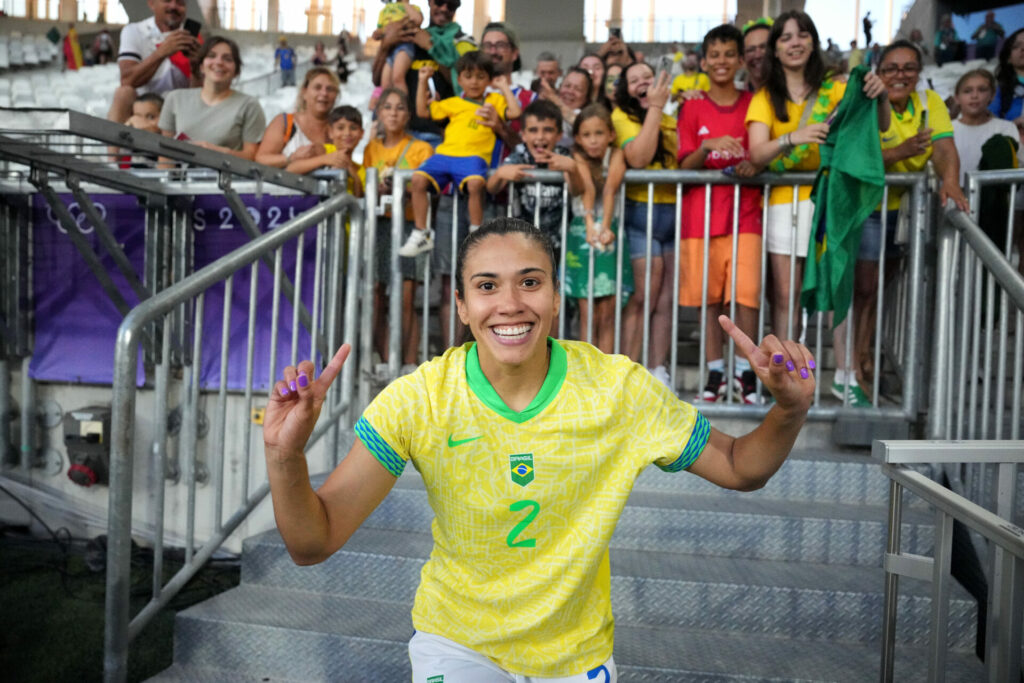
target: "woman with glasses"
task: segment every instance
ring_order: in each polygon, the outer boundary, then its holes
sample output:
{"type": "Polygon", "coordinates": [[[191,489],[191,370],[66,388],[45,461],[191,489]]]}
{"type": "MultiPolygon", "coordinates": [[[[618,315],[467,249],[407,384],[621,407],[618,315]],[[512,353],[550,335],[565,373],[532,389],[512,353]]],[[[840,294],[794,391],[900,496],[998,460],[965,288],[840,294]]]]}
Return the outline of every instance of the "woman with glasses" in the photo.
{"type": "MultiPolygon", "coordinates": [[[[959,157],[955,145],[953,128],[948,110],[941,96],[932,90],[916,91],[922,64],[922,55],[916,46],[908,40],[897,40],[885,48],[880,55],[878,73],[887,90],[890,119],[888,127],[880,132],[883,161],[887,173],[920,172],[931,159],[940,178],[940,199],[943,206],[951,199],[962,210],[967,210],[967,203],[959,184],[959,157]]],[[[871,343],[875,330],[880,255],[882,246],[882,206],[864,223],[855,274],[854,303],[854,340],[853,361],[859,380],[869,381],[875,371],[871,343]]],[[[885,255],[887,259],[899,256],[899,249],[895,242],[895,235],[905,188],[891,187],[888,193],[885,224],[885,255]]],[[[890,274],[896,269],[888,268],[890,274]]]]}

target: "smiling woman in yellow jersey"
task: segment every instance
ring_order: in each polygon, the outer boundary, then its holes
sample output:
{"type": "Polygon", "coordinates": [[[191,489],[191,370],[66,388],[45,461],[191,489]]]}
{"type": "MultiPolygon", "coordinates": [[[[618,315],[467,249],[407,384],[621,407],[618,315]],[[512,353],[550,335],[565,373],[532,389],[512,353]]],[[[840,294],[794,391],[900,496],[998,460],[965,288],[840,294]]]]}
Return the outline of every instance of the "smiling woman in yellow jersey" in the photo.
{"type": "Polygon", "coordinates": [[[549,336],[560,306],[552,245],[546,235],[524,221],[504,217],[484,225],[460,246],[456,271],[458,313],[477,341],[452,349],[389,386],[370,404],[356,425],[357,442],[319,491],[312,491],[302,450],[315,423],[326,392],[349,353],[344,346],[316,380],[310,362],[287,368],[273,393],[264,422],[265,449],[276,521],[294,561],[304,565],[322,561],[341,547],[390,490],[409,461],[421,474],[435,518],[432,524],[434,548],[423,570],[412,613],[416,634],[409,644],[414,681],[422,683],[442,675],[444,682],[539,679],[560,681],[615,680],[608,544],[637,475],[651,463],[669,472],[688,471],[726,488],[750,491],[763,485],[784,461],[805,419],[814,389],[814,360],[805,346],[768,337],[758,347],[725,317],[720,319],[777,400],[761,426],[736,440],[711,428],[706,419],[626,357],[606,355],[586,343],[554,340],[549,336]]]}

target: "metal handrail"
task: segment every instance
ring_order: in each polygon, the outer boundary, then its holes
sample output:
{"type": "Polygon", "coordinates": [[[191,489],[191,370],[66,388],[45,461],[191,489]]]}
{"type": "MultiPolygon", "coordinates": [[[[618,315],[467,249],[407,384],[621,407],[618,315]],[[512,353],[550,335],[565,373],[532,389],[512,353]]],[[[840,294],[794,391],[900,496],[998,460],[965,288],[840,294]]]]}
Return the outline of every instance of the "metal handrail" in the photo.
{"type": "MultiPolygon", "coordinates": [[[[291,240],[300,239],[306,230],[343,211],[347,211],[351,219],[349,255],[349,280],[345,310],[348,317],[344,325],[345,340],[355,346],[354,283],[358,269],[358,247],[364,228],[363,202],[347,194],[334,196],[283,225],[261,236],[142,302],[126,316],[119,329],[115,348],[110,461],[110,501],[108,511],[108,537],[104,677],[106,681],[122,681],[126,678],[128,644],[241,523],[270,490],[265,484],[244,500],[243,504],[193,556],[191,542],[186,548],[188,562],[165,586],[156,588],[153,599],[134,619],[130,619],[129,608],[135,409],[135,365],[140,341],[145,328],[216,284],[273,253],[291,240]]],[[[353,368],[348,364],[344,369],[338,393],[350,397],[354,379],[353,368]]],[[[350,406],[336,399],[333,408],[320,418],[326,422],[336,421],[350,406]]],[[[165,330],[164,343],[166,351],[169,336],[165,330]]],[[[370,182],[375,182],[375,174],[369,174],[370,182]]],[[[327,430],[318,430],[319,437],[327,430]]],[[[191,483],[194,489],[194,471],[191,483]]]]}
{"type": "Polygon", "coordinates": [[[890,480],[887,549],[883,561],[885,576],[880,681],[891,682],[894,674],[896,624],[900,576],[931,582],[931,622],[928,657],[928,681],[942,681],[945,677],[950,594],[953,522],[960,522],[977,532],[993,545],[989,558],[988,622],[986,628],[986,680],[992,683],[1016,680],[1021,674],[1021,644],[1024,631],[1024,530],[1010,521],[1017,467],[1024,462],[1024,444],[1012,441],[930,442],[875,441],[872,456],[881,461],[881,470],[890,480]],[[930,461],[940,463],[997,463],[1000,475],[996,485],[1003,493],[994,513],[930,479],[922,473],[909,469],[906,465],[930,461]],[[935,548],[933,558],[901,553],[903,490],[911,491],[935,508],[935,548]]]}
{"type": "Polygon", "coordinates": [[[1018,309],[1024,310],[1024,279],[968,214],[957,209],[947,209],[946,220],[956,228],[1014,303],[1018,309]]]}

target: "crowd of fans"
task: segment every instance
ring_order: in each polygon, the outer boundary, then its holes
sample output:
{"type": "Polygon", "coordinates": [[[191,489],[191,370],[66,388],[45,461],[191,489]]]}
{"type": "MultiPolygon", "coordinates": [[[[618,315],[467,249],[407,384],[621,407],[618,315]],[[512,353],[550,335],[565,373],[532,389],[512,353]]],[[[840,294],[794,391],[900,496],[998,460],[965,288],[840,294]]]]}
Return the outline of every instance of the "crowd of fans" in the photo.
{"type": "MultiPolygon", "coordinates": [[[[628,185],[624,210],[617,214],[617,200],[626,169],[714,169],[746,178],[761,172],[814,171],[835,110],[847,89],[846,71],[863,63],[873,68],[859,80],[866,98],[878,99],[879,143],[886,171],[921,171],[930,160],[938,173],[940,197],[966,209],[962,174],[973,169],[1015,166],[1024,114],[1024,28],[1007,35],[990,14],[973,36],[978,56],[992,56],[1001,43],[995,73],[976,68],[960,78],[950,105],[918,82],[925,60],[963,59],[963,45],[944,17],[932,46],[925,46],[919,31],[885,46],[854,47],[845,59],[831,40],[824,49],[812,18],[800,11],[712,29],[692,52],[680,48],[651,66],[616,34],[568,68],[551,52],[539,54],[530,88],[512,83],[522,67],[517,33],[507,22],[491,22],[476,41],[454,20],[461,0],[430,0],[425,13],[405,2],[385,3],[374,36],[381,44],[373,66],[370,136],[361,164],[352,158],[365,133],[362,115],[353,107],[335,107],[341,85],[320,43],[298,92],[295,110],[266,121],[257,101],[230,88],[242,67],[237,45],[226,37],[198,37],[185,29],[183,0],[151,2],[155,16],[124,28],[118,60],[123,78],[109,117],[298,174],[331,167],[347,171],[350,192],[361,196],[365,168],[376,168],[383,185],[380,216],[403,210],[407,225],[400,253],[404,286],[402,363],[415,363],[419,332],[412,302],[427,259],[441,279],[441,320],[447,320],[449,249],[452,228],[465,235],[512,203],[512,213],[539,223],[564,251],[566,290],[579,314],[579,334],[607,352],[613,350],[617,268],[623,269],[622,350],[667,383],[676,263],[680,264],[679,302],[700,307],[707,281],[706,382],[697,399],[720,401],[730,382],[744,402],[759,403],[754,372],[741,356],[733,360],[734,377],[728,377],[717,316],[735,297],[737,326],[756,339],[762,280],[767,281],[771,329],[781,337],[799,338],[803,322],[797,306],[814,213],[810,187],[777,186],[765,196],[754,186],[744,187],[736,203],[732,186],[687,187],[678,205],[675,184],[628,185]],[[534,168],[562,172],[570,195],[568,241],[562,245],[563,185],[527,183],[534,168]],[[395,169],[414,170],[407,207],[390,207],[390,183],[395,169]],[[453,217],[453,193],[465,195],[453,217]],[[762,250],[766,251],[768,272],[761,278],[762,250]],[[616,249],[618,231],[625,231],[624,249],[616,249]],[[682,224],[681,249],[676,248],[677,223],[682,224]]],[[[853,315],[834,331],[837,370],[831,392],[855,406],[868,406],[877,287],[882,240],[887,258],[900,258],[901,190],[894,187],[863,226],[857,264],[853,315]]],[[[380,259],[375,340],[383,360],[387,351],[385,291],[390,262],[380,259]]],[[[276,57],[285,84],[295,56],[283,41],[276,57]]],[[[390,228],[378,237],[389,253],[390,228]]],[[[443,344],[449,344],[447,324],[441,324],[443,344]]]]}

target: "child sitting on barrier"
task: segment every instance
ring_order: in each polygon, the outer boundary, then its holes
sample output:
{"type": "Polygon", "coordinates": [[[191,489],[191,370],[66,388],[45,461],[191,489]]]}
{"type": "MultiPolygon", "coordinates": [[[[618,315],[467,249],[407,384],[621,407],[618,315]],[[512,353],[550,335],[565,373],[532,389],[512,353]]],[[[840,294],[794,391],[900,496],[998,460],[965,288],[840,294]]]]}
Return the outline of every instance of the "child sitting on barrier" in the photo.
{"type": "Polygon", "coordinates": [[[582,194],[573,198],[573,218],[567,235],[565,284],[566,295],[577,298],[580,312],[580,337],[607,353],[614,352],[615,305],[623,305],[633,290],[633,270],[626,249],[616,250],[615,241],[618,224],[615,218],[615,206],[626,168],[623,150],[614,144],[616,136],[610,113],[602,104],[592,103],[583,108],[576,117],[573,128],[575,142],[573,154],[581,184],[582,194]],[[621,263],[622,298],[616,297],[617,263],[621,263]],[[592,289],[593,313],[588,305],[592,289]],[[592,257],[593,261],[592,278],[590,263],[592,257]]]}
{"type": "MultiPolygon", "coordinates": [[[[415,47],[414,43],[408,42],[398,44],[391,50],[381,73],[381,90],[391,87],[395,87],[404,93],[407,92],[406,75],[412,63],[415,47]]],[[[383,0],[384,6],[378,16],[377,28],[371,36],[374,40],[380,40],[384,37],[383,28],[389,24],[397,22],[404,22],[409,28],[419,28],[423,22],[423,14],[418,7],[407,2],[390,2],[383,0]]],[[[371,102],[371,108],[376,106],[371,102]]]]}
{"type": "Polygon", "coordinates": [[[561,233],[563,209],[563,183],[535,183],[530,180],[530,169],[543,169],[563,172],[575,195],[580,191],[578,174],[570,150],[557,144],[562,133],[562,117],[559,108],[551,102],[538,99],[527,106],[524,112],[521,136],[523,140],[490,177],[487,183],[487,191],[493,195],[500,193],[508,183],[521,183],[515,190],[513,198],[513,215],[531,222],[548,234],[557,248],[561,245],[561,233]]]}
{"type": "MultiPolygon", "coordinates": [[[[384,219],[378,221],[376,257],[377,286],[375,290],[374,317],[374,341],[382,361],[387,361],[389,330],[387,312],[386,288],[391,279],[392,234],[390,217],[392,210],[394,171],[415,169],[433,154],[433,150],[428,143],[412,138],[407,129],[410,113],[405,93],[395,87],[382,90],[376,110],[377,126],[380,134],[369,141],[363,153],[363,169],[376,168],[378,172],[378,192],[380,203],[376,213],[384,219]]],[[[403,279],[402,292],[402,352],[403,374],[415,369],[420,330],[415,308],[416,283],[423,280],[426,256],[414,260],[400,259],[400,267],[403,279]]],[[[404,234],[408,235],[412,228],[412,208],[406,204],[404,234]]]]}
{"type": "Polygon", "coordinates": [[[420,68],[416,99],[417,115],[438,120],[449,119],[442,142],[434,155],[417,170],[411,185],[411,195],[416,227],[398,253],[406,258],[433,249],[433,231],[426,228],[429,205],[428,190],[432,187],[437,193],[451,181],[459,191],[465,189],[468,193],[468,207],[471,232],[477,230],[483,219],[486,172],[496,141],[495,131],[482,123],[481,109],[491,107],[501,119],[518,118],[522,111],[519,101],[512,94],[508,77],[502,74],[495,77],[492,58],[482,52],[474,51],[462,55],[456,63],[457,81],[463,92],[462,97],[450,97],[440,101],[429,102],[428,82],[435,70],[429,67],[420,68]],[[500,90],[485,95],[488,84],[500,90]]]}
{"type": "MultiPolygon", "coordinates": [[[[706,186],[688,184],[683,193],[680,257],[680,306],[699,307],[706,301],[705,332],[705,358],[707,366],[707,381],[697,397],[698,401],[717,401],[725,395],[727,386],[722,330],[716,322],[726,303],[736,301],[736,324],[748,335],[756,335],[760,294],[762,239],[761,192],[755,186],[740,189],[739,214],[734,216],[734,186],[728,185],[712,186],[709,215],[705,216],[706,186]],[[704,288],[705,249],[708,263],[706,292],[704,288]]],[[[701,65],[711,79],[705,99],[691,99],[685,103],[678,124],[679,168],[727,170],[739,177],[751,177],[758,169],[750,162],[745,121],[752,93],[739,91],[734,84],[735,75],[743,64],[741,31],[732,25],[721,25],[708,32],[703,41],[701,65]]],[[[736,355],[733,384],[738,399],[747,404],[758,403],[756,376],[745,358],[736,355]]]]}

